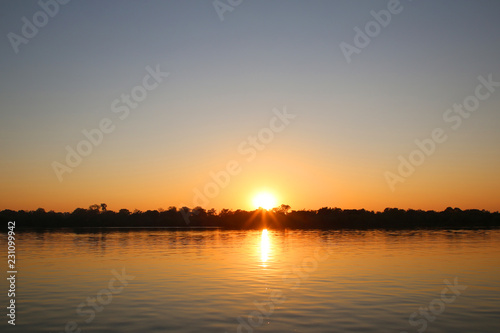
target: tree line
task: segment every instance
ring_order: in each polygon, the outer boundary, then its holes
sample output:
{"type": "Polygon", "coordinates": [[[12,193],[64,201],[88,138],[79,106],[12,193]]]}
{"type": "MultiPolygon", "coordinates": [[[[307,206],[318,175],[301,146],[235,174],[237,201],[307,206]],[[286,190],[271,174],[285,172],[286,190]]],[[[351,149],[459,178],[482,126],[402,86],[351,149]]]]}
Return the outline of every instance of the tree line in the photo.
{"type": "Polygon", "coordinates": [[[381,212],[368,211],[364,209],[345,209],[326,207],[315,210],[293,210],[287,205],[282,205],[269,211],[259,209],[252,211],[223,209],[218,212],[214,209],[207,210],[201,207],[190,208],[186,207],[179,208],[170,207],[166,210],[161,209],[144,211],[136,210],[132,212],[126,209],[122,209],[117,212],[107,209],[107,205],[103,203],[91,205],[88,209],[78,208],[71,212],[64,213],[51,211],[47,212],[42,208],[32,211],[24,211],[2,210],[0,216],[2,221],[16,221],[16,227],[23,228],[65,228],[108,227],[175,227],[179,228],[202,227],[216,227],[230,229],[290,228],[295,229],[370,229],[379,228],[402,229],[431,228],[488,228],[500,226],[500,213],[474,209],[464,210],[449,207],[443,211],[423,210],[388,208],[381,212]]]}

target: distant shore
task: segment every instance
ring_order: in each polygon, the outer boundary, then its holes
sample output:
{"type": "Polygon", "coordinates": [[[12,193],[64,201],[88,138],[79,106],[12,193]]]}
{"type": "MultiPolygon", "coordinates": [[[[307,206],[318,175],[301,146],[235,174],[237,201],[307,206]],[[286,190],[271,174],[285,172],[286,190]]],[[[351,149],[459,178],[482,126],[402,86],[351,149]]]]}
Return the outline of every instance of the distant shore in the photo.
{"type": "Polygon", "coordinates": [[[107,210],[105,205],[93,205],[87,209],[79,208],[70,213],[48,212],[41,208],[34,211],[22,211],[4,210],[0,212],[0,216],[3,221],[16,221],[17,229],[30,228],[45,228],[49,229],[70,228],[94,228],[98,227],[113,228],[172,228],[179,229],[204,228],[243,229],[260,229],[264,228],[277,229],[419,229],[437,228],[442,229],[448,229],[489,228],[500,227],[500,213],[474,209],[466,210],[450,207],[441,212],[417,210],[405,210],[394,208],[387,208],[382,212],[367,211],[363,209],[357,210],[345,210],[325,207],[318,210],[290,210],[289,206],[283,205],[270,211],[261,209],[250,211],[224,209],[217,213],[214,209],[206,210],[199,207],[192,209],[185,207],[179,209],[172,207],[167,210],[130,211],[123,209],[118,212],[107,210]]]}

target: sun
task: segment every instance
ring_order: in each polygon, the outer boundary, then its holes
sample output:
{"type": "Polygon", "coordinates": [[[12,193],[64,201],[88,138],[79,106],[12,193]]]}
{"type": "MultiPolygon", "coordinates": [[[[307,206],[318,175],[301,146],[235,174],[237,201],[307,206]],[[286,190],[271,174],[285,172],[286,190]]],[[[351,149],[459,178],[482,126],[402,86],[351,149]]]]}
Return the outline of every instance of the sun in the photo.
{"type": "Polygon", "coordinates": [[[277,206],[277,202],[275,196],[267,192],[263,192],[258,194],[253,198],[253,204],[256,209],[259,208],[263,208],[267,210],[269,210],[277,206]]]}

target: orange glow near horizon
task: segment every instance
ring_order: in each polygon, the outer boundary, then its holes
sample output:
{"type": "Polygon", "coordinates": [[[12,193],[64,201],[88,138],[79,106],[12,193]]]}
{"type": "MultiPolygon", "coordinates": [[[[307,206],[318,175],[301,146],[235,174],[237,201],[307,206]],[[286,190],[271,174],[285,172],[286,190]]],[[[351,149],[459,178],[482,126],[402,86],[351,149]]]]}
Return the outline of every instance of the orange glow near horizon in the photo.
{"type": "MultiPolygon", "coordinates": [[[[448,160],[438,161],[407,179],[395,192],[391,192],[381,175],[390,165],[378,165],[375,157],[370,167],[348,168],[333,161],[320,163],[319,157],[310,156],[309,163],[293,160],[285,153],[268,156],[265,150],[244,172],[232,177],[226,187],[205,192],[206,185],[213,181],[208,174],[212,167],[195,165],[191,170],[185,166],[167,170],[163,162],[147,166],[131,164],[139,170],[134,174],[123,170],[115,164],[99,166],[99,172],[84,166],[76,170],[61,184],[47,169],[45,174],[26,173],[24,169],[14,170],[13,175],[6,180],[0,198],[0,210],[6,209],[31,211],[41,208],[58,212],[71,212],[78,208],[87,208],[93,204],[107,203],[108,210],[117,211],[121,209],[148,211],[173,206],[179,208],[185,206],[193,208],[199,205],[206,209],[214,208],[218,211],[225,208],[234,210],[241,209],[250,211],[258,208],[253,199],[262,193],[269,193],[275,197],[276,203],[263,208],[273,208],[282,204],[290,205],[293,210],[315,210],[325,207],[338,207],[342,209],[361,209],[381,211],[388,207],[404,209],[416,209],[441,211],[449,207],[457,207],[461,209],[484,209],[494,212],[500,210],[498,199],[500,178],[494,176],[494,171],[478,173],[471,169],[457,182],[456,178],[462,172],[445,168],[448,160]],[[195,189],[206,196],[200,200],[195,194],[195,189]],[[431,166],[436,169],[436,176],[430,170],[431,166]],[[37,181],[38,175],[43,180],[37,181]]],[[[233,157],[230,153],[222,152],[213,159],[225,161],[233,157]]]]}

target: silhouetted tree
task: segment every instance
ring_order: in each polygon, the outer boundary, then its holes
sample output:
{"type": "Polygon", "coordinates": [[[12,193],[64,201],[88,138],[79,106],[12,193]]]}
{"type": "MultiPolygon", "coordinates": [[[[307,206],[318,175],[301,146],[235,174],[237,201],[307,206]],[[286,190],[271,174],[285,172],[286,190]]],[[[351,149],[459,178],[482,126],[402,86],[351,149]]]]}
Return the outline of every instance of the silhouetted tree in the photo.
{"type": "Polygon", "coordinates": [[[275,213],[288,214],[291,208],[290,206],[285,204],[281,204],[280,206],[272,209],[273,212],[275,213]]]}
{"type": "Polygon", "coordinates": [[[35,212],[35,214],[37,214],[41,215],[46,213],[45,209],[43,208],[38,208],[35,212]]]}
{"type": "Polygon", "coordinates": [[[131,214],[129,210],[127,209],[120,209],[119,212],[120,216],[121,215],[127,216],[131,214]]]}
{"type": "Polygon", "coordinates": [[[193,214],[200,217],[206,217],[207,215],[206,210],[199,206],[198,206],[196,207],[192,210],[192,212],[193,214]]]}

